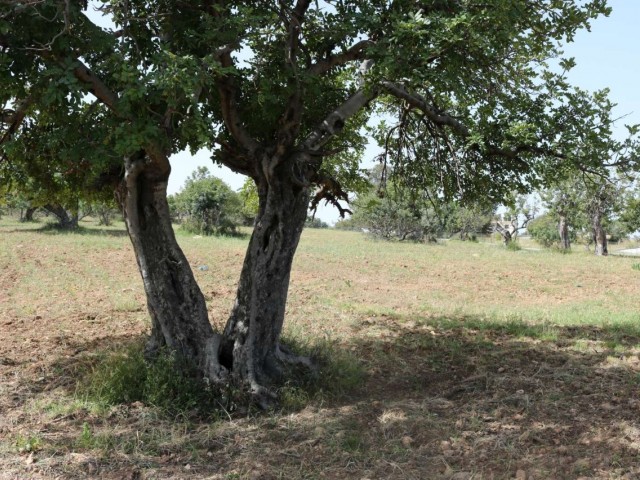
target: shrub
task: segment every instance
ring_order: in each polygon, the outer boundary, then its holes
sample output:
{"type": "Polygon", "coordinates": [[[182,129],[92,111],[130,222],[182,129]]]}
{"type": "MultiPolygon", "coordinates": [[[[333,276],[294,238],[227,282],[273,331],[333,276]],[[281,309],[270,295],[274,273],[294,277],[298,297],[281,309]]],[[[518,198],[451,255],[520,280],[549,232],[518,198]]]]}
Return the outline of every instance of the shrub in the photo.
{"type": "MultiPolygon", "coordinates": [[[[532,238],[542,245],[549,248],[560,243],[560,237],[557,220],[551,215],[545,214],[528,223],[527,229],[532,238]]],[[[575,242],[575,234],[570,231],[571,240],[575,242]]]]}

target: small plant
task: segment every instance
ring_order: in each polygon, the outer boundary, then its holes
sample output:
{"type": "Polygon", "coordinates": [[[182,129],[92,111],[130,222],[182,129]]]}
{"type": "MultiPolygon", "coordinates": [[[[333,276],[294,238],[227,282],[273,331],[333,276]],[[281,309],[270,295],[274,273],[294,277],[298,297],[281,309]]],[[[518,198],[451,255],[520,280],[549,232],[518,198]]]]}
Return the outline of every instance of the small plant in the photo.
{"type": "Polygon", "coordinates": [[[93,447],[95,443],[95,438],[91,429],[88,423],[84,422],[82,426],[82,430],[79,438],[77,442],[77,446],[82,448],[86,448],[88,449],[93,447]]]}
{"type": "Polygon", "coordinates": [[[29,435],[25,436],[19,435],[15,441],[15,446],[18,453],[26,453],[38,451],[42,448],[42,441],[40,437],[36,435],[29,435]]]}
{"type": "Polygon", "coordinates": [[[516,242],[515,241],[511,241],[507,243],[506,244],[505,246],[508,251],[518,251],[522,250],[521,246],[516,242]]]}
{"type": "MultiPolygon", "coordinates": [[[[208,417],[217,416],[223,406],[227,410],[233,407],[230,403],[234,399],[224,397],[221,392],[215,391],[195,375],[195,369],[177,357],[173,352],[161,351],[154,360],[148,361],[144,359],[144,348],[141,342],[126,349],[108,355],[89,372],[79,389],[88,399],[104,405],[130,404],[136,402],[156,407],[171,415],[188,412],[208,417]]],[[[86,433],[83,426],[83,439],[86,433]]]]}
{"type": "Polygon", "coordinates": [[[632,269],[635,270],[640,271],[640,263],[636,263],[632,264],[632,269]]]}

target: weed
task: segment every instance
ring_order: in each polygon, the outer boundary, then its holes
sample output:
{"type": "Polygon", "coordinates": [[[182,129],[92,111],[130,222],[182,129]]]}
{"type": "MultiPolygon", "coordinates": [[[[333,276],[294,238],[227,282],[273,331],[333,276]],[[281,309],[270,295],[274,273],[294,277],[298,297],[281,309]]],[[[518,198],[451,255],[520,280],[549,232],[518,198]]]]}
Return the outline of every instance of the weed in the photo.
{"type": "Polygon", "coordinates": [[[87,375],[79,387],[79,392],[94,402],[111,406],[119,404],[127,404],[138,402],[156,407],[170,415],[190,413],[208,417],[216,417],[220,412],[222,396],[220,392],[211,388],[197,377],[194,367],[179,359],[174,353],[164,351],[151,361],[144,360],[144,346],[139,342],[123,350],[105,354],[102,358],[87,375]]]}
{"type": "Polygon", "coordinates": [[[505,246],[508,251],[518,251],[522,250],[522,247],[515,241],[510,241],[512,242],[508,242],[505,246]]]}
{"type": "Polygon", "coordinates": [[[94,447],[95,442],[95,438],[91,429],[88,423],[84,422],[82,426],[82,431],[79,438],[76,443],[79,448],[85,448],[89,449],[94,447]]]}
{"type": "Polygon", "coordinates": [[[634,270],[640,271],[640,263],[636,263],[632,264],[631,268],[634,270]]]}
{"type": "Polygon", "coordinates": [[[20,453],[36,452],[42,448],[42,440],[40,436],[35,434],[25,435],[18,435],[15,440],[14,444],[17,451],[20,453]]]}

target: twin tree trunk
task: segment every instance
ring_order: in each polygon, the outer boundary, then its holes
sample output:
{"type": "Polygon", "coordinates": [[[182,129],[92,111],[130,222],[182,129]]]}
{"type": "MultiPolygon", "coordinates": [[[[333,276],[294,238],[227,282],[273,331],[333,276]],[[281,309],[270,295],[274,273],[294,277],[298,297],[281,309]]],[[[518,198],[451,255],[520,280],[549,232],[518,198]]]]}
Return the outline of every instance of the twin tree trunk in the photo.
{"type": "Polygon", "coordinates": [[[232,381],[248,388],[260,404],[267,407],[273,398],[269,387],[283,375],[289,365],[300,363],[311,366],[307,359],[293,355],[279,343],[283,324],[292,262],[305,221],[309,202],[309,188],[297,184],[286,166],[279,167],[269,176],[258,181],[260,206],[239,281],[236,299],[223,335],[215,333],[208,319],[205,301],[186,258],[177,243],[170,220],[166,194],[170,166],[165,154],[142,152],[126,161],[126,174],[120,194],[126,223],[143,281],[152,325],[148,354],[153,355],[158,349],[165,347],[196,365],[203,377],[215,383],[232,381]]]}
{"type": "Polygon", "coordinates": [[[65,208],[59,204],[46,204],[43,208],[55,216],[58,222],[59,227],[64,230],[74,230],[78,228],[79,217],[77,207],[75,211],[70,211],[65,208]]]}

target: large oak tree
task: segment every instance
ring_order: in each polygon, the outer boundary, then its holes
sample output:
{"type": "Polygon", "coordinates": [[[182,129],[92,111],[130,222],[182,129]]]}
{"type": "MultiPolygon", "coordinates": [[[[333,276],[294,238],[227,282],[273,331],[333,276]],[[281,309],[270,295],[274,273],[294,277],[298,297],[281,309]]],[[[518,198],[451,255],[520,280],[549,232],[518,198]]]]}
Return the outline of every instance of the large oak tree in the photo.
{"type": "MultiPolygon", "coordinates": [[[[165,346],[194,361],[205,378],[218,383],[231,379],[247,386],[261,403],[269,403],[269,387],[295,363],[309,364],[280,344],[291,265],[309,207],[324,199],[340,208],[348,188],[357,181],[365,124],[384,118],[372,132],[384,148],[383,161],[390,162],[410,186],[429,186],[444,194],[483,195],[497,202],[508,192],[533,188],[571,159],[570,151],[583,133],[582,113],[561,108],[570,90],[562,74],[549,71],[563,42],[571,41],[576,31],[609,10],[604,0],[336,0],[224,1],[116,0],[94,4],[73,0],[6,0],[0,6],[0,93],[3,102],[2,167],[38,161],[36,149],[24,145],[55,146],[59,156],[48,158],[57,171],[70,158],[91,171],[97,188],[107,185],[117,191],[145,287],[152,324],[150,352],[165,346]],[[259,195],[259,211],[238,284],[237,297],[224,332],[215,332],[208,321],[205,301],[172,231],[166,197],[170,154],[185,149],[212,148],[215,161],[253,179],[259,195]],[[116,26],[115,31],[98,27],[86,13],[97,5],[116,26]]],[[[572,62],[560,61],[557,72],[572,62]]]]}

